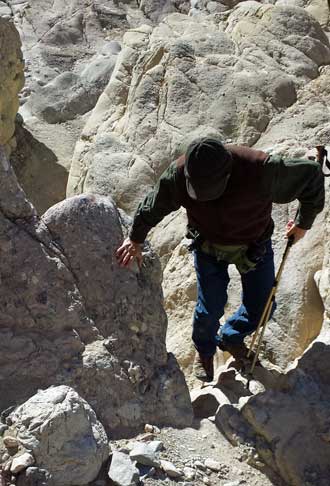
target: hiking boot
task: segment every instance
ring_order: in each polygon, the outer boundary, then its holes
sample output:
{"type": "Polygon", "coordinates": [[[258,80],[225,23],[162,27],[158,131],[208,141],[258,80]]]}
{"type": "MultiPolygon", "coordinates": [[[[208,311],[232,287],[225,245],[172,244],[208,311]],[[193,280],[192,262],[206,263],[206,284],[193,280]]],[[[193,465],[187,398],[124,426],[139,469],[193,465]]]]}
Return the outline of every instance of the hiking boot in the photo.
{"type": "MultiPolygon", "coordinates": [[[[218,346],[222,351],[226,351],[228,352],[233,356],[236,361],[243,361],[247,359],[248,349],[244,343],[244,342],[239,343],[235,344],[225,343],[221,342],[218,346]]],[[[253,356],[250,357],[253,358],[253,356]]]]}
{"type": "Polygon", "coordinates": [[[196,378],[202,381],[209,382],[213,380],[214,376],[214,366],[213,364],[214,358],[213,356],[207,357],[200,355],[197,351],[196,353],[195,358],[193,366],[193,371],[196,378]]]}

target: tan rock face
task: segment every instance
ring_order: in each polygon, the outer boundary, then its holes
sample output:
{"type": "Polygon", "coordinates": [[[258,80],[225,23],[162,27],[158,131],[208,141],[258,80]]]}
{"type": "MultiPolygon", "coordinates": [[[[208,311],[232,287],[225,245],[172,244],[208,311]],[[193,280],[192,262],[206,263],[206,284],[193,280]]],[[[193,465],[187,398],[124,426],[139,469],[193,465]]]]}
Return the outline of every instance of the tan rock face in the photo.
{"type": "Polygon", "coordinates": [[[180,152],[189,139],[198,134],[216,133],[239,142],[254,144],[266,128],[273,116],[295,102],[297,87],[317,77],[319,65],[330,61],[329,41],[318,23],[303,10],[293,7],[279,7],[252,2],[242,2],[223,20],[202,16],[196,18],[178,14],[170,15],[153,30],[150,26],[142,26],[126,33],[124,37],[125,48],[120,54],[110,82],[98,102],[76,147],[68,184],[68,195],[89,191],[105,194],[111,193],[118,205],[130,213],[134,211],[137,203],[154,184],[157,178],[166,167],[180,152]],[[269,53],[269,44],[273,53],[269,53]]]}
{"type": "Polygon", "coordinates": [[[24,76],[23,72],[24,66],[21,49],[21,44],[18,33],[13,23],[6,19],[0,17],[0,108],[0,145],[5,145],[9,143],[14,133],[15,127],[14,121],[19,106],[18,95],[24,84],[24,76]]]}
{"type": "MultiPolygon", "coordinates": [[[[301,8],[248,2],[243,2],[224,15],[189,17],[173,13],[155,28],[144,26],[127,33],[124,38],[126,48],[122,51],[111,80],[94,110],[76,147],[68,185],[68,194],[78,193],[85,190],[112,195],[120,207],[131,213],[170,161],[177,156],[185,143],[196,134],[220,134],[223,138],[250,144],[287,156],[304,156],[307,143],[317,143],[321,133],[326,139],[329,122],[327,84],[319,74],[319,66],[330,61],[329,41],[318,22],[301,8]],[[324,100],[320,101],[317,94],[319,85],[324,100]]],[[[313,281],[313,276],[323,263],[323,216],[320,216],[314,229],[292,250],[278,294],[278,308],[274,321],[267,332],[268,356],[283,368],[303,351],[319,332],[322,320],[322,304],[313,281]]],[[[167,338],[169,349],[175,352],[184,368],[190,365],[194,351],[191,342],[191,318],[197,293],[191,255],[181,247],[180,236],[184,234],[184,217],[180,213],[166,218],[150,235],[152,243],[160,253],[164,270],[164,293],[169,322],[167,338]]],[[[276,227],[273,239],[277,266],[285,246],[284,233],[287,220],[295,215],[295,205],[273,208],[276,227]]],[[[233,268],[226,315],[237,309],[240,292],[240,277],[233,268]]]]}

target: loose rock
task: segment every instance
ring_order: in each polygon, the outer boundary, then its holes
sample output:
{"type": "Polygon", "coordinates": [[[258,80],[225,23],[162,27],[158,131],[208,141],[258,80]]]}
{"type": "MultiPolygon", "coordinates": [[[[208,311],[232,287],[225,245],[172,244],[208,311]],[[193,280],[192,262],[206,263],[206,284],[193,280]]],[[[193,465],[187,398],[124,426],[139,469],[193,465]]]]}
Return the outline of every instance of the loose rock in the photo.
{"type": "Polygon", "coordinates": [[[185,467],[183,470],[184,475],[187,480],[193,480],[195,478],[196,474],[194,469],[189,467],[185,467]]]}
{"type": "Polygon", "coordinates": [[[161,466],[165,473],[171,478],[178,478],[182,476],[183,474],[183,472],[175,467],[173,463],[170,462],[165,460],[161,460],[161,466]]]}
{"type": "Polygon", "coordinates": [[[32,455],[28,453],[25,453],[20,456],[14,458],[11,465],[10,470],[13,474],[17,474],[35,463],[35,459],[32,455]]]}
{"type": "Polygon", "coordinates": [[[206,468],[207,468],[215,472],[217,472],[221,471],[222,467],[221,463],[219,463],[219,462],[209,458],[207,458],[204,463],[206,468]]]}
{"type": "MultiPolygon", "coordinates": [[[[108,457],[109,452],[108,439],[102,424],[98,421],[95,413],[88,403],[79,396],[72,388],[63,385],[56,387],[51,387],[45,390],[41,390],[12,413],[13,426],[16,430],[20,441],[25,448],[32,451],[37,464],[41,465],[51,473],[55,484],[63,486],[72,486],[78,484],[86,484],[96,479],[102,465],[108,457]]],[[[15,457],[12,469],[12,473],[25,464],[22,460],[17,465],[15,457]]],[[[21,457],[26,458],[27,464],[31,460],[25,454],[21,457]]]]}
{"type": "Polygon", "coordinates": [[[194,463],[194,467],[196,467],[196,468],[201,470],[204,471],[206,470],[206,468],[205,464],[200,461],[195,461],[194,463]]]}
{"type": "Polygon", "coordinates": [[[113,451],[112,459],[109,471],[109,478],[118,486],[133,486],[139,483],[139,471],[128,455],[121,452],[113,451]]]}
{"type": "Polygon", "coordinates": [[[137,442],[132,450],[129,455],[131,460],[135,461],[140,464],[148,466],[152,466],[159,467],[160,463],[156,460],[154,447],[150,446],[152,445],[139,442],[137,442]]]}

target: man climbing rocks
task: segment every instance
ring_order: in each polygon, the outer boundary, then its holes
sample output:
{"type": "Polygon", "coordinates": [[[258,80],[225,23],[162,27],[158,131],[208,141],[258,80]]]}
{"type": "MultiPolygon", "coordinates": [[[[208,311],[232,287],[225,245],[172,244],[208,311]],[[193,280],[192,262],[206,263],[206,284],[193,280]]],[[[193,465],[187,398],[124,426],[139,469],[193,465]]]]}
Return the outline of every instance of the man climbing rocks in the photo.
{"type": "Polygon", "coordinates": [[[117,257],[120,264],[126,267],[135,257],[140,265],[142,258],[141,247],[150,229],[159,223],[166,215],[182,206],[186,209],[188,221],[188,235],[193,241],[192,246],[197,279],[198,295],[193,321],[193,331],[192,338],[197,351],[194,366],[196,377],[207,382],[213,379],[213,357],[218,346],[234,355],[244,352],[243,338],[255,331],[274,281],[274,262],[271,241],[274,225],[271,215],[272,203],[288,203],[298,198],[300,204],[296,219],[288,223],[286,237],[292,236],[296,242],[303,237],[324,205],[324,179],[318,162],[300,159],[286,159],[244,146],[224,145],[217,139],[202,138],[192,142],[183,156],[169,166],[160,178],[154,190],[148,194],[138,207],[129,236],[117,251],[117,257]],[[219,320],[223,315],[227,297],[227,288],[229,281],[228,264],[235,264],[241,276],[242,288],[242,303],[238,310],[228,319],[219,331],[219,320]]]}

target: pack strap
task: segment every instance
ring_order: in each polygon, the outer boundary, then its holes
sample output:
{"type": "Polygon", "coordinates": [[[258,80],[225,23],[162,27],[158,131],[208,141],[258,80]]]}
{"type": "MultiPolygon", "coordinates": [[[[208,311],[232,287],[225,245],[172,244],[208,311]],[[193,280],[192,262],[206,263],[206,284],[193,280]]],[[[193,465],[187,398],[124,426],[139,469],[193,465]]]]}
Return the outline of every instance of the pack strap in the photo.
{"type": "Polygon", "coordinates": [[[328,156],[328,152],[325,147],[324,145],[318,145],[316,146],[317,154],[317,161],[320,163],[324,177],[330,177],[330,162],[328,156]]]}

